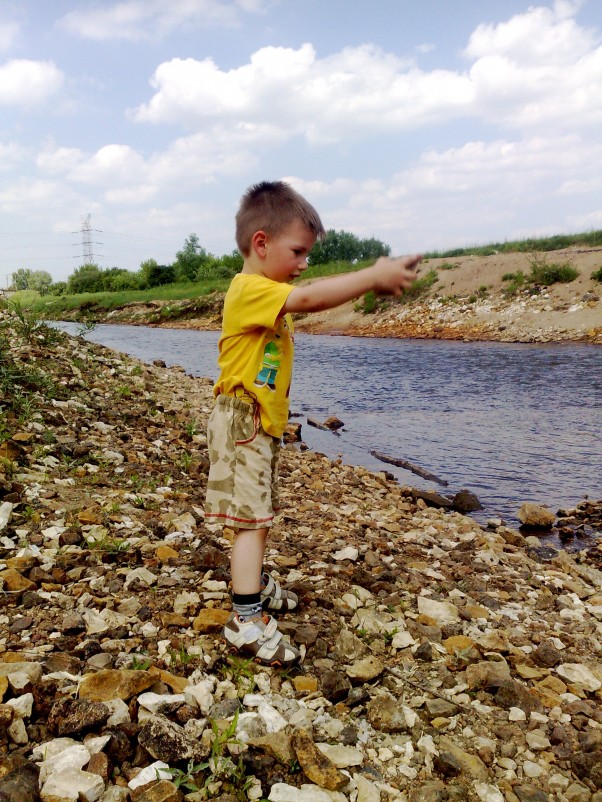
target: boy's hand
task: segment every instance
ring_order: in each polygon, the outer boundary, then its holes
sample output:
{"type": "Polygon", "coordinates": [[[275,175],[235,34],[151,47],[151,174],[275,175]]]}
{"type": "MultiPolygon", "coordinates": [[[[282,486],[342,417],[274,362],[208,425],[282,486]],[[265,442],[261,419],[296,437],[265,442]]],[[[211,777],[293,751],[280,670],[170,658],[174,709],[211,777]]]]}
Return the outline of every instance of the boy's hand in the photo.
{"type": "Polygon", "coordinates": [[[409,289],[417,277],[417,268],[423,255],[412,255],[398,258],[382,257],[370,268],[374,277],[374,292],[381,295],[401,295],[404,289],[409,289]]]}

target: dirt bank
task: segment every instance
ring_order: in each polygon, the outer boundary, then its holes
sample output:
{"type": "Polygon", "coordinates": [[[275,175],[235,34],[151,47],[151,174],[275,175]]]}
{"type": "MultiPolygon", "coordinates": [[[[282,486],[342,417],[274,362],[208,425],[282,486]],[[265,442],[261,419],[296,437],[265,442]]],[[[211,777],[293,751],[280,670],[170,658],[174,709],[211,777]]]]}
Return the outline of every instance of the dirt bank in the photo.
{"type": "MultiPolygon", "coordinates": [[[[421,279],[434,271],[437,279],[418,299],[380,299],[373,311],[365,313],[362,299],[322,313],[296,317],[297,330],[314,333],[365,336],[529,342],[580,341],[602,344],[602,283],[591,278],[591,274],[602,266],[602,249],[569,248],[542,255],[514,253],[424,260],[420,272],[421,279]],[[511,282],[502,277],[520,272],[528,277],[534,259],[551,264],[569,264],[580,273],[576,279],[566,284],[556,283],[548,287],[526,283],[513,294],[508,293],[511,282]]],[[[129,304],[96,320],[100,322],[125,323],[187,329],[220,329],[223,295],[215,294],[196,300],[129,304]]]]}

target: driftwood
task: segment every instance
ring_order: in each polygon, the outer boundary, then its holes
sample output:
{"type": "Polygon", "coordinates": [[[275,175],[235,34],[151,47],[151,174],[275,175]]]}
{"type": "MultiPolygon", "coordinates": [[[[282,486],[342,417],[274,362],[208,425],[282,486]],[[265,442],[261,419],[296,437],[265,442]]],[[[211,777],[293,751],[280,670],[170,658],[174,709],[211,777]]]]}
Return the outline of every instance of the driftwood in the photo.
{"type": "Polygon", "coordinates": [[[448,486],[449,483],[426,470],[414,465],[408,461],[392,457],[378,451],[372,450],[371,449],[370,454],[381,461],[387,463],[406,469],[423,478],[430,481],[433,481],[443,486],[448,486]]]}

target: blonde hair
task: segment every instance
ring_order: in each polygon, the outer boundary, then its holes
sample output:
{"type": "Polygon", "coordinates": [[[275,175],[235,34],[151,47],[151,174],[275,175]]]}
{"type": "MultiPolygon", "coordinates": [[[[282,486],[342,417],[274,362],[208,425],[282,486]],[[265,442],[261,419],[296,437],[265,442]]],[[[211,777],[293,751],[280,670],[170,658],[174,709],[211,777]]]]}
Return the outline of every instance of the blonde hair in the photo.
{"type": "Polygon", "coordinates": [[[236,241],[241,254],[245,257],[250,254],[252,236],[261,230],[271,237],[277,236],[293,223],[299,221],[309,229],[319,240],[325,236],[325,229],[315,208],[289,185],[282,181],[270,182],[264,181],[249,187],[243,196],[236,217],[236,241]]]}

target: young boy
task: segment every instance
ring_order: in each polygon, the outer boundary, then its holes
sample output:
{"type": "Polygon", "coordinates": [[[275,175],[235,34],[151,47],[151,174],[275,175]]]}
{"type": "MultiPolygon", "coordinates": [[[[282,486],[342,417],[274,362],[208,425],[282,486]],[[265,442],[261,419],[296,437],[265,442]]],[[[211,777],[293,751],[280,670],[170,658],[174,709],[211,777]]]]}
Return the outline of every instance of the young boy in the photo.
{"type": "Polygon", "coordinates": [[[337,306],[372,290],[380,294],[399,295],[414,282],[420,255],[397,259],[382,258],[369,268],[320,280],[307,286],[291,286],[290,282],[304,273],[311,248],[325,233],[320,217],[312,205],[284,182],[263,182],[249,188],[243,197],[236,218],[236,240],[244,261],[242,272],[234,277],[225,298],[218,364],[221,372],[214,388],[216,404],[210,417],[207,434],[210,464],[205,513],[207,522],[219,521],[237,530],[231,556],[233,611],[225,626],[223,635],[232,648],[266,665],[287,665],[299,660],[300,652],[282,637],[273,618],[263,614],[263,610],[291,611],[299,604],[296,595],[281,588],[274,578],[262,571],[266,539],[279,505],[277,467],[281,437],[287,424],[293,360],[293,329],[291,313],[324,310],[337,306]]]}

